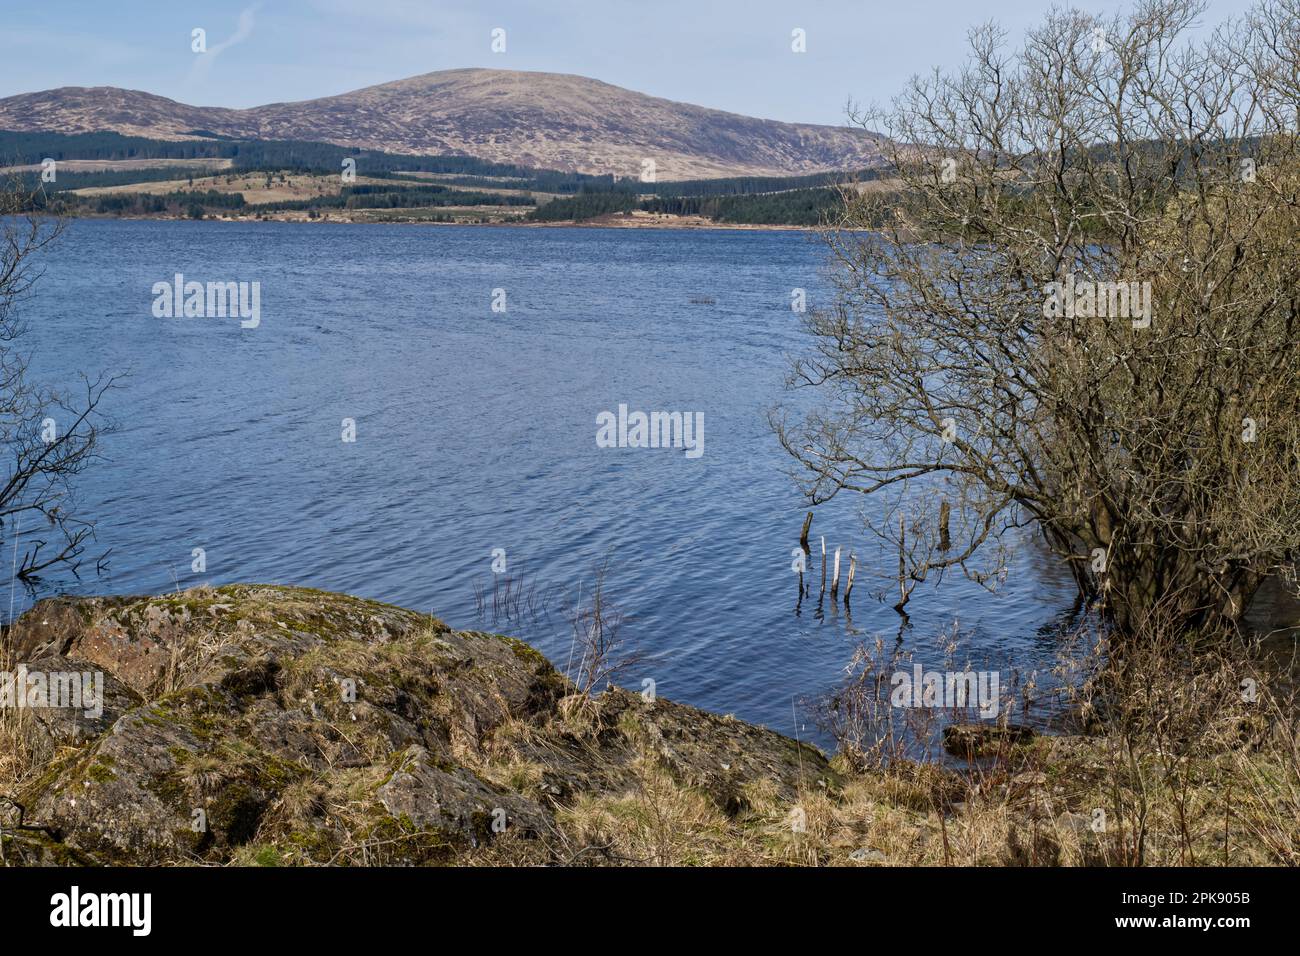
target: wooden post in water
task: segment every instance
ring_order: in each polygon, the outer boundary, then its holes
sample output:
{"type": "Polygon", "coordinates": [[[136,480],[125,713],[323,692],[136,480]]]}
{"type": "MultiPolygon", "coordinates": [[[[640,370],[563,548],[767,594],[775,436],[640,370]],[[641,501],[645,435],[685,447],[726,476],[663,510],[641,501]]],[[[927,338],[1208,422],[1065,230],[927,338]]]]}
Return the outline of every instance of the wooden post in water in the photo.
{"type": "Polygon", "coordinates": [[[906,529],[904,516],[900,512],[899,521],[898,583],[900,594],[900,600],[893,608],[901,614],[905,614],[904,609],[910,597],[910,593],[906,585],[906,529]]]}
{"type": "Polygon", "coordinates": [[[844,598],[844,603],[846,608],[850,607],[851,593],[854,581],[856,566],[856,559],[855,554],[850,554],[849,568],[846,583],[846,588],[844,598]]]}
{"type": "Polygon", "coordinates": [[[840,572],[840,568],[841,548],[837,546],[834,557],[834,562],[831,593],[833,600],[837,596],[840,572]]]}
{"type": "Polygon", "coordinates": [[[813,518],[813,512],[809,511],[806,515],[802,527],[800,538],[800,545],[805,553],[810,553],[810,548],[808,538],[810,528],[813,518]]]}
{"type": "Polygon", "coordinates": [[[824,595],[826,588],[826,545],[824,536],[821,536],[821,594],[824,595]]]}
{"type": "Polygon", "coordinates": [[[939,547],[940,551],[945,552],[950,550],[951,545],[949,523],[950,525],[950,513],[951,509],[948,501],[946,499],[941,503],[939,515],[939,547]]]}

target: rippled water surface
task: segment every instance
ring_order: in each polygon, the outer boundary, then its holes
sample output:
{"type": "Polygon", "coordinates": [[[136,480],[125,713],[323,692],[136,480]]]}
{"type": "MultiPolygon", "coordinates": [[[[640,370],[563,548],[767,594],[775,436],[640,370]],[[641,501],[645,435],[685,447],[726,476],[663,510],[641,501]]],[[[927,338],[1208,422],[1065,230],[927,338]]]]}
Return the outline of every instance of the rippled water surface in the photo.
{"type": "MultiPolygon", "coordinates": [[[[108,459],[82,476],[79,504],[98,524],[98,549],[113,548],[109,574],[48,586],[82,592],[155,592],[207,582],[287,582],[350,592],[434,612],[453,626],[490,628],[526,637],[563,667],[571,645],[563,608],[608,560],[608,596],[624,615],[623,634],[644,657],[620,682],[638,688],[648,676],[662,695],[819,739],[801,704],[837,683],[857,641],[900,631],[893,598],[876,600],[894,559],[877,551],[862,531],[859,500],[819,507],[812,532],[861,556],[852,617],[806,600],[798,615],[791,555],[805,510],[764,414],[784,393],[788,355],[807,346],[790,306],[791,288],[807,288],[814,306],[825,288],[822,248],[814,237],[792,232],[704,232],[173,222],[78,221],[71,224],[25,314],[32,319],[33,373],[44,382],[67,382],[74,370],[134,370],[106,405],[121,427],[104,445],[108,459]],[[154,319],[151,286],[178,272],[188,279],[261,282],[261,326],[245,331],[233,320],[154,319]],[[596,415],[619,405],[705,413],[705,453],[695,461],[674,450],[597,448],[596,415]],[[536,590],[535,615],[493,622],[491,552],[505,548],[509,572],[536,590]],[[206,574],[189,569],[193,547],[207,550],[206,574]],[[357,442],[339,441],[343,418],[357,420],[357,442]],[[491,312],[493,289],[506,289],[507,312],[491,312]],[[489,608],[480,616],[475,588],[487,591],[489,608]]],[[[976,655],[1025,671],[1051,662],[1051,624],[1069,609],[1071,589],[1045,558],[1025,549],[998,597],[951,577],[941,592],[918,590],[905,639],[925,662],[935,636],[959,618],[976,655]]]]}

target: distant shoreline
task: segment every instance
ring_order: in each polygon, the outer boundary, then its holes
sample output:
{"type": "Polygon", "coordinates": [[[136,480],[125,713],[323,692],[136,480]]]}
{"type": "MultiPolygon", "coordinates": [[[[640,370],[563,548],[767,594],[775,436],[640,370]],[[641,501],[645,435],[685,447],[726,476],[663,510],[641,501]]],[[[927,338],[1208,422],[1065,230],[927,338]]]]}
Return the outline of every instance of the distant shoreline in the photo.
{"type": "Polygon", "coordinates": [[[313,219],[303,215],[236,216],[205,216],[202,220],[182,215],[132,215],[66,214],[62,217],[69,220],[94,220],[247,223],[269,222],[312,225],[396,225],[418,227],[487,226],[529,229],[568,228],[599,228],[633,230],[696,231],[818,232],[824,227],[786,224],[744,224],[715,222],[702,217],[684,216],[611,214],[590,219],[540,222],[510,221],[475,222],[467,221],[399,220],[352,219],[334,216],[323,216],[313,219]]]}

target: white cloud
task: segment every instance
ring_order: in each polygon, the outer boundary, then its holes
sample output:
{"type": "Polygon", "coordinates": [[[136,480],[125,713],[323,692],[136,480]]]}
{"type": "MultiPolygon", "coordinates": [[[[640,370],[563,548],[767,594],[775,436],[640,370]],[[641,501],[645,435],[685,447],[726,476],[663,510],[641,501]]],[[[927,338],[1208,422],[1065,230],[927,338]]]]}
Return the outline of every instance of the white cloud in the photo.
{"type": "Polygon", "coordinates": [[[255,4],[240,12],[236,31],[227,39],[209,47],[205,53],[196,54],[189,76],[190,83],[197,83],[205,80],[217,57],[226,50],[242,42],[251,36],[254,28],[254,17],[261,4],[255,4]]]}

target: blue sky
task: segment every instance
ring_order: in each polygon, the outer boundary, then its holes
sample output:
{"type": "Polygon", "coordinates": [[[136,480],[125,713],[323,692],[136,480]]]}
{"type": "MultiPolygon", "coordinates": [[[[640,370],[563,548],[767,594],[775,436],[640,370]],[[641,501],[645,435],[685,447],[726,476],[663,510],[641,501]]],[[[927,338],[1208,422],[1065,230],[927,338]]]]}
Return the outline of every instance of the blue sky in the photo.
{"type": "MultiPolygon", "coordinates": [[[[886,101],[914,73],[961,60],[967,30],[972,24],[994,18],[1017,36],[1052,6],[1049,0],[851,0],[643,0],[439,0],[212,0],[205,2],[114,0],[47,0],[5,4],[0,33],[0,96],[55,87],[110,85],[144,90],[194,104],[240,107],[330,95],[419,73],[469,66],[576,73],[650,94],[764,118],[842,124],[846,101],[886,101]],[[189,46],[192,28],[206,29],[209,54],[201,65],[189,46]],[[806,31],[807,53],[791,53],[791,30],[806,31]],[[491,52],[491,30],[506,29],[506,52],[491,52]]],[[[1211,24],[1249,8],[1249,0],[1212,0],[1205,21],[1211,24]]],[[[1079,2],[1075,5],[1091,12],[1114,12],[1120,4],[1079,2]]]]}

